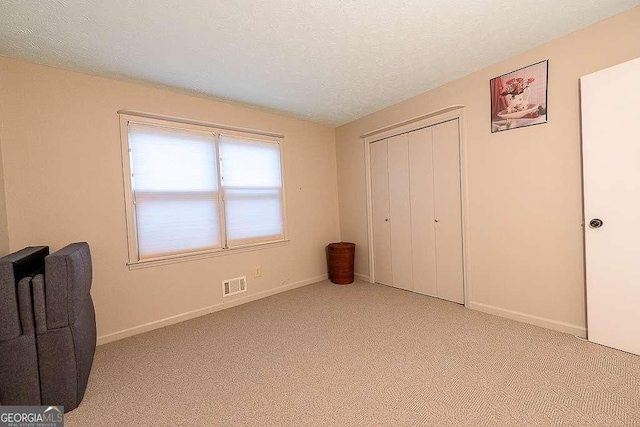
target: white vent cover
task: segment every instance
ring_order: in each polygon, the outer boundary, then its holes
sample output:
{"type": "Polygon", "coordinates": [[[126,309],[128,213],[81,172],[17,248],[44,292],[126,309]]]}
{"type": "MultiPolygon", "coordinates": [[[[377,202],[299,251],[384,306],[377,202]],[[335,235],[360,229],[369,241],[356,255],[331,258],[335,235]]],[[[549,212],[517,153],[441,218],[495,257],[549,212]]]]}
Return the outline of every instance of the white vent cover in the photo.
{"type": "Polygon", "coordinates": [[[225,297],[246,291],[247,288],[246,283],[246,276],[241,276],[243,277],[239,277],[231,279],[223,280],[222,285],[223,293],[223,297],[225,297]]]}

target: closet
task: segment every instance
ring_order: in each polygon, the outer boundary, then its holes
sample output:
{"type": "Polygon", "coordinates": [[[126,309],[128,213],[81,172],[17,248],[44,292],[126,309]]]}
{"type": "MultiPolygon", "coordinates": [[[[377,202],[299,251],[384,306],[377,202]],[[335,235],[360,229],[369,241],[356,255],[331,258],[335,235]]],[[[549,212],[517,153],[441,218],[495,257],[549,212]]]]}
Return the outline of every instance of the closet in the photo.
{"type": "Polygon", "coordinates": [[[375,282],[463,304],[464,302],[462,228],[459,119],[453,120],[376,141],[370,142],[370,170],[374,274],[375,282]]]}

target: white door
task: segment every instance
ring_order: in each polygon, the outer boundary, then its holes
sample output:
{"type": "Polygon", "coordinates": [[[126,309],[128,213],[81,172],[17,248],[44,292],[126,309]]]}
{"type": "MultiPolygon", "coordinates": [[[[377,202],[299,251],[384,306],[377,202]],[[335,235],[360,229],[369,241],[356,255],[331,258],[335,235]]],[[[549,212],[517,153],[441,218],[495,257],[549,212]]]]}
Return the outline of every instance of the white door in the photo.
{"type": "Polygon", "coordinates": [[[454,120],[396,136],[370,144],[373,221],[374,274],[376,282],[464,304],[460,162],[458,120],[454,120]]]}
{"type": "Polygon", "coordinates": [[[585,248],[588,340],[640,355],[640,135],[637,124],[640,111],[640,58],[581,78],[582,131],[585,229],[585,248]]]}
{"type": "Polygon", "coordinates": [[[413,287],[415,292],[437,297],[438,295],[436,279],[436,239],[434,194],[433,157],[432,127],[408,133],[409,148],[411,207],[413,276],[414,280],[413,287]]]}
{"type": "Polygon", "coordinates": [[[407,134],[403,134],[388,139],[388,157],[390,224],[392,271],[392,286],[407,290],[413,290],[413,272],[412,245],[411,206],[409,176],[409,147],[407,134]]]}
{"type": "Polygon", "coordinates": [[[459,303],[464,303],[463,265],[461,198],[461,187],[458,119],[433,126],[433,159],[434,197],[436,232],[436,269],[437,297],[459,303]]]}
{"type": "Polygon", "coordinates": [[[370,157],[373,225],[374,269],[375,282],[392,286],[391,248],[391,244],[389,214],[389,196],[387,140],[381,140],[370,145],[370,157]]]}

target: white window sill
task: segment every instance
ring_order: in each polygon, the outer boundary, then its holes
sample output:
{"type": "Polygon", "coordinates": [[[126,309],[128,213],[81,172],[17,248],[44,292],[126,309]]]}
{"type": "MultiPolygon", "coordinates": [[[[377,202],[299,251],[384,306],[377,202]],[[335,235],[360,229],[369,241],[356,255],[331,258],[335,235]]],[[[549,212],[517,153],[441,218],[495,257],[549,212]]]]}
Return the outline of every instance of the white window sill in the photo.
{"type": "Polygon", "coordinates": [[[212,257],[216,257],[229,255],[278,247],[289,245],[289,239],[279,241],[262,243],[255,243],[228,249],[216,249],[210,251],[186,254],[178,254],[165,257],[131,262],[127,263],[129,270],[133,270],[152,267],[183,262],[198,260],[212,257]]]}

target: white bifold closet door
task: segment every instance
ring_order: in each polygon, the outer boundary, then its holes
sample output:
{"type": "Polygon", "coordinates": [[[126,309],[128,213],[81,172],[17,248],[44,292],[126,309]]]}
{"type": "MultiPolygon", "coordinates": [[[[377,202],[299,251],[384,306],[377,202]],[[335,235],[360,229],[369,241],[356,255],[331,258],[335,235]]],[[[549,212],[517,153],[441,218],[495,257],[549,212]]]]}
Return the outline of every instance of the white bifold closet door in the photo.
{"type": "Polygon", "coordinates": [[[429,127],[408,134],[410,155],[409,163],[410,177],[412,232],[411,244],[413,269],[415,276],[413,291],[432,296],[438,296],[437,275],[436,237],[434,182],[433,145],[433,128],[429,127]]]}
{"type": "Polygon", "coordinates": [[[371,177],[373,218],[375,280],[379,283],[392,286],[391,241],[391,235],[389,217],[389,210],[390,206],[389,199],[388,156],[388,145],[387,140],[383,140],[371,145],[370,150],[371,177]]]}
{"type": "Polygon", "coordinates": [[[411,244],[412,229],[411,224],[411,198],[409,182],[410,178],[408,165],[409,159],[408,139],[407,133],[388,139],[388,181],[389,185],[390,221],[392,272],[392,286],[407,290],[413,290],[413,268],[411,244]]]}
{"type": "Polygon", "coordinates": [[[435,207],[437,262],[436,271],[437,279],[438,297],[464,304],[463,265],[461,195],[461,185],[458,120],[453,120],[433,127],[434,203],[435,207]]]}
{"type": "Polygon", "coordinates": [[[454,120],[376,142],[371,145],[371,169],[375,281],[381,283],[464,304],[463,278],[459,138],[458,121],[454,120]]]}

